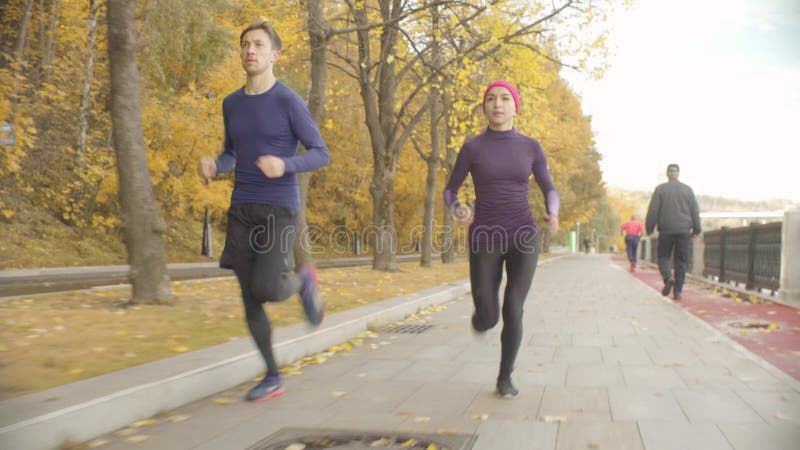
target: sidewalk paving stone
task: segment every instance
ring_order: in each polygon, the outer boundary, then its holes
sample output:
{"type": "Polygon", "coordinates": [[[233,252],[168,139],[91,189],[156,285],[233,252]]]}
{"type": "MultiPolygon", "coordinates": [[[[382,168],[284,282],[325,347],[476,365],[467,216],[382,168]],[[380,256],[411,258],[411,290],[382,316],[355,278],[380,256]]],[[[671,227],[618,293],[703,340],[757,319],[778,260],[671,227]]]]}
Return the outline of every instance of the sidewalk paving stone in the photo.
{"type": "Polygon", "coordinates": [[[788,424],[777,424],[773,425],[748,423],[746,424],[738,424],[724,423],[719,426],[725,436],[732,445],[737,450],[797,449],[800,441],[800,427],[788,424]]]}
{"type": "Polygon", "coordinates": [[[740,397],[750,406],[767,422],[771,424],[792,424],[800,426],[800,393],[794,392],[772,392],[741,390],[735,390],[736,394],[740,397]]]}
{"type": "Polygon", "coordinates": [[[612,417],[614,421],[626,421],[659,420],[682,422],[688,422],[688,419],[673,394],[670,390],[654,387],[610,387],[608,391],[612,417]]]}
{"type": "Polygon", "coordinates": [[[567,377],[566,386],[624,386],[625,384],[620,366],[616,365],[577,364],[576,364],[570,364],[567,373],[567,377]]]}
{"type": "Polygon", "coordinates": [[[597,364],[602,363],[602,352],[600,348],[594,347],[576,347],[567,347],[557,348],[554,357],[553,362],[570,364],[574,363],[583,364],[597,364]]]}
{"type": "MultiPolygon", "coordinates": [[[[434,326],[421,334],[382,333],[349,352],[339,352],[321,364],[302,367],[302,374],[285,378],[286,394],[257,405],[241,400],[249,385],[242,385],[158,416],[155,424],[134,431],[149,438],[135,445],[135,449],[244,449],[285,427],[315,427],[326,429],[474,435],[474,450],[571,450],[602,449],[625,450],[745,449],[796,450],[800,437],[800,384],[694,317],[603,255],[573,255],[539,267],[526,304],[523,341],[512,378],[521,392],[514,400],[497,399],[493,392],[500,356],[500,325],[484,334],[474,334],[468,325],[473,306],[469,294],[447,304],[447,308],[411,322],[434,326]],[[186,417],[172,422],[168,417],[186,417]]],[[[103,449],[131,449],[124,437],[111,432],[103,449]]]]}
{"type": "Polygon", "coordinates": [[[520,394],[512,400],[508,399],[498,399],[493,393],[494,387],[493,383],[482,385],[484,389],[476,395],[467,410],[467,416],[476,420],[497,419],[526,421],[537,420],[537,413],[540,407],[544,388],[543,386],[527,386],[523,388],[520,385],[520,394]]]}
{"type": "Polygon", "coordinates": [[[603,362],[606,364],[615,364],[627,366],[630,365],[650,365],[654,363],[648,352],[644,348],[628,347],[611,347],[609,348],[603,348],[602,351],[603,362]]]}
{"type": "Polygon", "coordinates": [[[595,422],[566,422],[559,426],[557,450],[613,449],[618,450],[640,450],[644,449],[639,431],[636,423],[630,422],[599,423],[595,422]]]}
{"type": "Polygon", "coordinates": [[[690,389],[720,388],[739,389],[746,389],[745,384],[738,380],[728,368],[722,367],[678,367],[675,369],[690,389]]]}
{"type": "Polygon", "coordinates": [[[485,388],[474,383],[439,382],[441,383],[427,383],[410,396],[394,410],[395,413],[407,411],[419,416],[442,416],[463,414],[474,399],[481,392],[485,392],[485,388]]]}
{"type": "MultiPolygon", "coordinates": [[[[519,386],[537,385],[548,386],[565,386],[566,384],[568,365],[561,363],[538,363],[533,366],[517,368],[514,373],[514,383],[519,386]]],[[[494,368],[496,376],[497,367],[495,363],[494,368]]]]}
{"type": "Polygon", "coordinates": [[[646,419],[638,421],[640,433],[646,450],[667,450],[690,449],[715,450],[734,450],[731,445],[717,426],[711,423],[690,423],[685,421],[653,420],[646,419]]]}
{"type": "Polygon", "coordinates": [[[673,389],[674,394],[691,422],[695,422],[740,423],[765,423],[763,419],[743,400],[731,390],[708,388],[704,389],[673,389]]]}
{"type": "Polygon", "coordinates": [[[510,449],[546,450],[554,450],[558,431],[558,424],[530,422],[491,420],[483,424],[478,430],[478,438],[472,450],[497,450],[497,442],[503,442],[510,449]]]}
{"type": "Polygon", "coordinates": [[[565,418],[565,423],[576,421],[601,422],[611,422],[609,401],[607,389],[599,387],[572,387],[546,386],[539,411],[539,417],[565,418]]]}

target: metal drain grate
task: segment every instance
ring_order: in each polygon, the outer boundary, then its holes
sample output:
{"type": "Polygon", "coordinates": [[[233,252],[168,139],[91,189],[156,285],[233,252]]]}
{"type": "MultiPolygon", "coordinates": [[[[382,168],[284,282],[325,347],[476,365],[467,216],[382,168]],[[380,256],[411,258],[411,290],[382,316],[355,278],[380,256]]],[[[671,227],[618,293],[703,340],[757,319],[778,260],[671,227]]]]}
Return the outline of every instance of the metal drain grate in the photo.
{"type": "Polygon", "coordinates": [[[306,450],[329,449],[347,449],[351,450],[377,448],[388,449],[422,449],[435,448],[439,450],[468,450],[472,448],[476,439],[475,435],[459,434],[453,434],[449,435],[383,431],[335,430],[296,428],[286,428],[280,430],[254,445],[248,450],[269,450],[302,449],[306,450]]]}
{"type": "Polygon", "coordinates": [[[424,324],[404,324],[402,325],[388,325],[382,328],[380,332],[399,334],[420,334],[431,329],[434,325],[424,324]]]}
{"type": "Polygon", "coordinates": [[[778,328],[770,323],[766,322],[748,321],[750,322],[731,322],[727,324],[730,328],[745,329],[771,329],[771,325],[774,328],[778,328]]]}

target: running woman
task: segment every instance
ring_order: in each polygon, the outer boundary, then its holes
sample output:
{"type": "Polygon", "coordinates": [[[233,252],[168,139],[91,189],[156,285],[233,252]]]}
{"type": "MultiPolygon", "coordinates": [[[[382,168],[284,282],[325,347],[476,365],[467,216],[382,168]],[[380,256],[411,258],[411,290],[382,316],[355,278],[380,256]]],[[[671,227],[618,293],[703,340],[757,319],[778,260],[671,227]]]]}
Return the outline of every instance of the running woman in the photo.
{"type": "Polygon", "coordinates": [[[471,285],[475,311],[472,317],[472,327],[478,332],[484,332],[497,325],[500,315],[499,291],[505,262],[507,281],[502,307],[503,327],[501,335],[501,358],[495,393],[502,398],[515,398],[519,392],[510,379],[523,335],[523,306],[533,278],[538,259],[537,228],[528,203],[529,180],[532,173],[544,196],[546,207],[545,217],[552,233],[558,230],[559,196],[552,182],[544,152],[536,140],[519,133],[513,126],[514,118],[519,111],[520,103],[518,92],[510,83],[500,80],[487,85],[483,97],[483,110],[489,126],[483,133],[466,141],[459,152],[448,183],[444,191],[444,202],[460,223],[469,225],[470,252],[469,256],[471,285]],[[472,176],[476,194],[474,217],[471,208],[458,202],[457,193],[469,172],[472,176]]]}
{"type": "Polygon", "coordinates": [[[241,63],[247,75],[245,85],[225,98],[222,105],[225,135],[223,152],[216,159],[206,158],[201,159],[201,173],[208,178],[235,170],[235,180],[228,216],[226,241],[219,265],[234,271],[239,281],[249,330],[266,364],[267,370],[263,380],[250,390],[245,398],[250,401],[261,401],[280,395],[284,390],[272,349],[270,324],[262,303],[283,301],[298,293],[309,322],[316,326],[322,321],[324,310],[313,265],[303,265],[296,274],[292,272],[291,254],[294,242],[297,211],[300,205],[296,173],[312,171],[329,163],[329,152],[302,98],[273,75],[273,65],[280,57],[281,41],[274,29],[265,21],[248,26],[240,35],[241,63]],[[297,156],[297,141],[301,141],[308,151],[297,156]]]}

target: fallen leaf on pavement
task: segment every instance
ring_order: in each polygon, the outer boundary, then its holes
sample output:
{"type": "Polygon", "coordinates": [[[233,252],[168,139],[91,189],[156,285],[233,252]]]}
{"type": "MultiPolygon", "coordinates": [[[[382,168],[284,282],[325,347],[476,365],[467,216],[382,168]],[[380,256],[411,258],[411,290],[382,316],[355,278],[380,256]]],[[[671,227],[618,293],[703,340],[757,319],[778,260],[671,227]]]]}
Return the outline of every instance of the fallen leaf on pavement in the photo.
{"type": "Polygon", "coordinates": [[[783,421],[787,421],[791,420],[791,418],[785,414],[781,412],[779,412],[775,414],[775,416],[776,418],[783,421]]]}
{"type": "Polygon", "coordinates": [[[136,428],[155,425],[158,422],[154,419],[147,419],[139,421],[138,421],[129,426],[135,428],[136,428]]]}
{"type": "Polygon", "coordinates": [[[146,435],[135,435],[127,438],[125,441],[129,443],[139,443],[145,441],[150,437],[146,435]]]}
{"type": "Polygon", "coordinates": [[[564,416],[542,416],[541,415],[540,420],[547,423],[560,422],[564,422],[568,419],[564,416]]]}

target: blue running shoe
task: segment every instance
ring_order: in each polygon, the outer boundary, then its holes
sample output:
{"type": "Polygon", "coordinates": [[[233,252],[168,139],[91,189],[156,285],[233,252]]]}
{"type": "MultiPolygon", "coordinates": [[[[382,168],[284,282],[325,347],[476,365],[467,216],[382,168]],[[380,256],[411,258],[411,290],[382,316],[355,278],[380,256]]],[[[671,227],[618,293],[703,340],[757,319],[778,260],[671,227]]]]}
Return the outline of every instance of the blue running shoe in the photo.
{"type": "Polygon", "coordinates": [[[247,401],[258,402],[267,400],[275,397],[283,393],[285,390],[282,386],[282,381],[280,376],[271,376],[265,375],[261,382],[249,390],[246,396],[247,401]]]}
{"type": "Polygon", "coordinates": [[[312,264],[304,264],[298,271],[303,280],[303,286],[299,294],[301,302],[308,320],[313,325],[319,325],[322,321],[324,317],[324,303],[319,289],[315,266],[312,264]]]}

